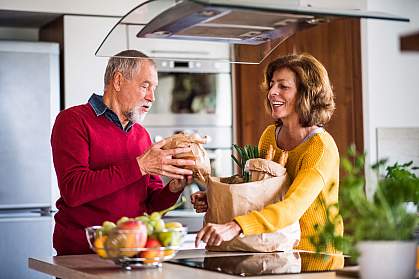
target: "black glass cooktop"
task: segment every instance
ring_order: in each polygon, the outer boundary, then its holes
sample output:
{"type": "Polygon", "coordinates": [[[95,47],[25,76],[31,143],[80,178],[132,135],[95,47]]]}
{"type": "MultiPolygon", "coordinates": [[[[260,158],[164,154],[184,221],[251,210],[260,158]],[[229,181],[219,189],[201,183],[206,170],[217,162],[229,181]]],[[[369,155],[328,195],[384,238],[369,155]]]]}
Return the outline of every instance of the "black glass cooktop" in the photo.
{"type": "Polygon", "coordinates": [[[330,271],[342,269],[344,265],[344,256],[340,255],[330,255],[318,254],[307,252],[301,252],[292,251],[288,252],[264,253],[254,253],[226,256],[214,256],[214,255],[203,257],[179,259],[173,259],[168,262],[176,264],[217,272],[225,273],[238,276],[251,276],[291,274],[311,272],[330,271]]]}

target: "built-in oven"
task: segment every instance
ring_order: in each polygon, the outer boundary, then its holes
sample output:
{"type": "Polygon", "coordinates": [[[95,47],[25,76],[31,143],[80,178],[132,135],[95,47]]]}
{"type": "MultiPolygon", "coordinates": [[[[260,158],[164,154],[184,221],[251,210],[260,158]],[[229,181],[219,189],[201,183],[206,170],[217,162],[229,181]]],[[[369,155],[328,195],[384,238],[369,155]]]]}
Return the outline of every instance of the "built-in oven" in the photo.
{"type": "Polygon", "coordinates": [[[212,61],[184,61],[156,60],[158,70],[159,82],[156,92],[156,99],[150,112],[144,122],[145,126],[156,127],[170,127],[174,126],[191,127],[232,127],[232,101],[231,78],[231,72],[229,63],[216,62],[212,61]]]}
{"type": "MultiPolygon", "coordinates": [[[[144,121],[144,125],[148,130],[153,141],[156,142],[165,137],[184,131],[188,133],[197,133],[201,136],[206,136],[208,140],[204,147],[207,151],[210,159],[213,176],[230,176],[233,171],[233,163],[231,159],[233,137],[232,128],[232,92],[231,67],[229,63],[209,61],[189,61],[155,60],[158,71],[159,83],[155,93],[156,97],[151,109],[144,121]]],[[[185,189],[185,197],[196,190],[202,189],[202,185],[193,185],[185,189]]],[[[191,203],[186,203],[185,208],[191,208],[191,203]]]]}

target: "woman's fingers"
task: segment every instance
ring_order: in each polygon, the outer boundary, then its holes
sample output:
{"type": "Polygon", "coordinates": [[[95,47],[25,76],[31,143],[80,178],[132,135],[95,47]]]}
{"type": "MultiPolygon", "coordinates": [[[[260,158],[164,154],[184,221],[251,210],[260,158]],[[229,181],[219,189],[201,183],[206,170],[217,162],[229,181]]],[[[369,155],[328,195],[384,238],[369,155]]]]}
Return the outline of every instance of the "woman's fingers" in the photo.
{"type": "Polygon", "coordinates": [[[222,243],[222,239],[220,235],[217,233],[215,232],[211,234],[211,236],[208,241],[207,245],[213,246],[217,246],[221,244],[222,243]]]}
{"type": "Polygon", "coordinates": [[[206,207],[196,207],[195,209],[197,213],[203,213],[207,212],[208,208],[209,207],[204,206],[206,207]]]}
{"type": "Polygon", "coordinates": [[[215,234],[215,231],[212,226],[208,225],[205,233],[202,237],[202,241],[203,241],[208,244],[208,242],[211,237],[214,232],[215,234]]]}
{"type": "Polygon", "coordinates": [[[209,245],[220,245],[224,241],[228,241],[238,236],[242,229],[234,220],[225,224],[215,224],[209,223],[202,228],[198,233],[195,241],[195,245],[197,248],[201,240],[205,242],[209,245]]]}
{"type": "Polygon", "coordinates": [[[205,212],[208,210],[208,206],[206,204],[200,205],[194,204],[194,208],[198,213],[205,212]]]}
{"type": "Polygon", "coordinates": [[[206,192],[200,191],[199,192],[195,192],[195,193],[191,195],[191,201],[194,206],[194,208],[198,213],[205,212],[207,211],[208,207],[206,196],[206,192]]]}
{"type": "Polygon", "coordinates": [[[197,191],[199,192],[196,192],[191,195],[191,199],[192,203],[199,202],[199,203],[203,202],[204,197],[206,201],[206,192],[202,191],[197,191]]]}
{"type": "Polygon", "coordinates": [[[213,241],[218,239],[216,227],[215,229],[216,224],[209,223],[203,227],[197,234],[195,242],[195,246],[198,247],[201,240],[209,245],[212,245],[213,241]]]}
{"type": "Polygon", "coordinates": [[[196,199],[192,202],[197,205],[203,206],[207,205],[207,202],[203,200],[198,199],[194,198],[196,199]]]}
{"type": "Polygon", "coordinates": [[[208,224],[204,226],[197,234],[195,241],[195,247],[198,247],[200,242],[205,235],[206,235],[206,231],[208,227],[209,224],[208,224]]]}

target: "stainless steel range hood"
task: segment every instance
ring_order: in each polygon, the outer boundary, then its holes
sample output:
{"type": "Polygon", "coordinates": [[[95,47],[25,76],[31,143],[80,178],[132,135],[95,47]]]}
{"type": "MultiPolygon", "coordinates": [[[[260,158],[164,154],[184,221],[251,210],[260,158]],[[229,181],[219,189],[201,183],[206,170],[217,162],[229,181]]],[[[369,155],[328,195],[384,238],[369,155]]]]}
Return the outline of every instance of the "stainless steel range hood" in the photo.
{"type": "Polygon", "coordinates": [[[106,37],[96,52],[96,56],[114,56],[117,52],[127,49],[137,49],[143,51],[154,59],[201,60],[212,60],[227,61],[233,63],[259,63],[273,51],[279,44],[298,31],[341,18],[360,18],[402,21],[409,21],[409,19],[384,13],[368,12],[357,9],[342,9],[332,8],[336,3],[343,2],[330,0],[330,5],[326,8],[315,7],[316,0],[261,0],[257,1],[219,0],[152,0],[143,3],[125,15],[106,37]],[[248,45],[246,53],[237,54],[233,50],[233,46],[239,44],[248,45]],[[225,51],[208,51],[219,48],[225,51]]]}

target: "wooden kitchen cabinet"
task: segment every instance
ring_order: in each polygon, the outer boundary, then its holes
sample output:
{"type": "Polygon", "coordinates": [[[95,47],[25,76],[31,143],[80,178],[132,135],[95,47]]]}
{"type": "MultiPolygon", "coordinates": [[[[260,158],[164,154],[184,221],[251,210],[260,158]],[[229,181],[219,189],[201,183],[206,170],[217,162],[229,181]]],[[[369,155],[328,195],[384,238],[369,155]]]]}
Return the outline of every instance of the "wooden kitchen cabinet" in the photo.
{"type": "Polygon", "coordinates": [[[40,41],[51,41],[60,43],[61,55],[61,71],[60,75],[61,85],[61,109],[67,108],[76,105],[82,104],[87,102],[92,93],[96,93],[102,96],[104,85],[103,79],[108,58],[104,57],[96,57],[95,52],[112,27],[117,23],[120,17],[81,16],[65,15],[48,24],[40,29],[40,41]]]}
{"type": "MultiPolygon", "coordinates": [[[[361,69],[360,21],[356,19],[342,19],[334,22],[320,25],[295,34],[279,46],[260,65],[235,65],[234,70],[235,100],[235,131],[238,144],[257,144],[260,136],[266,126],[273,122],[270,116],[266,111],[264,105],[264,95],[260,89],[265,67],[278,56],[290,53],[297,53],[306,52],[311,54],[324,64],[328,72],[335,94],[336,110],[331,120],[326,127],[335,139],[341,155],[345,154],[347,149],[351,143],[355,143],[358,150],[363,150],[362,88],[361,69]]],[[[236,52],[246,52],[246,46],[239,46],[236,52]]]]}

